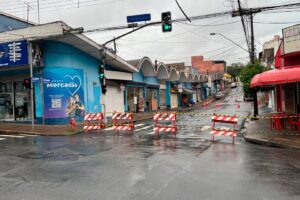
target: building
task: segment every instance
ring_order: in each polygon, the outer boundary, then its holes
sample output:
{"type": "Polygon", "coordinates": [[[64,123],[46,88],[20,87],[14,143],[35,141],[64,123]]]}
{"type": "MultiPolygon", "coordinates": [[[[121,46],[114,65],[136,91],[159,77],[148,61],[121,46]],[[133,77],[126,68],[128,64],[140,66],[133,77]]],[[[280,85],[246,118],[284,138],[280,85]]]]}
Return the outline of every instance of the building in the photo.
{"type": "Polygon", "coordinates": [[[192,56],[191,58],[192,66],[198,69],[200,74],[205,74],[209,75],[208,84],[202,87],[209,88],[209,91],[207,95],[210,95],[215,93],[221,91],[224,86],[224,82],[222,80],[224,73],[225,73],[226,63],[225,61],[220,61],[206,60],[205,61],[203,56],[192,56]]]}
{"type": "Polygon", "coordinates": [[[275,111],[278,112],[283,112],[289,114],[298,115],[300,112],[300,95],[299,91],[300,85],[299,86],[300,78],[300,25],[296,25],[282,29],[283,39],[275,55],[275,69],[268,71],[262,73],[257,75],[252,78],[250,88],[259,88],[271,90],[273,91],[275,98],[274,97],[275,111]]]}
{"type": "Polygon", "coordinates": [[[274,68],[275,55],[282,41],[282,40],[279,35],[275,35],[273,39],[264,43],[263,46],[262,56],[261,60],[263,64],[267,67],[271,67],[274,68]]]}
{"type": "MultiPolygon", "coordinates": [[[[0,94],[0,120],[11,121],[26,121],[34,119],[36,123],[57,124],[65,124],[69,122],[70,117],[76,117],[77,120],[82,121],[84,113],[97,112],[103,111],[105,103],[101,97],[101,88],[98,75],[98,67],[102,64],[99,51],[103,48],[101,46],[80,33],[80,29],[74,29],[62,22],[53,22],[53,23],[31,26],[24,28],[8,31],[0,34],[1,51],[0,76],[1,87],[0,94]],[[33,84],[32,90],[23,87],[23,81],[27,79],[32,80],[33,84]]],[[[106,51],[106,68],[110,71],[117,71],[129,74],[139,71],[135,67],[111,52],[106,51]]],[[[117,79],[115,78],[125,75],[113,73],[107,79],[117,79]]],[[[108,101],[113,104],[113,101],[108,101]]]]}

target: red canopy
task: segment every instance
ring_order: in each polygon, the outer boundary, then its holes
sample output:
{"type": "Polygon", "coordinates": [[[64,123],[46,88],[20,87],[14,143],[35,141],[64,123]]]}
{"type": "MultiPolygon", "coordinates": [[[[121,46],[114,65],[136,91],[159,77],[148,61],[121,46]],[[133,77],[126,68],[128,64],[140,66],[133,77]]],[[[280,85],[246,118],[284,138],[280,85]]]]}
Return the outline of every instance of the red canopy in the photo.
{"type": "Polygon", "coordinates": [[[289,83],[294,82],[300,82],[300,66],[296,66],[298,67],[289,68],[277,69],[264,72],[256,75],[252,78],[250,86],[251,88],[259,86],[268,85],[273,85],[289,83]]]}

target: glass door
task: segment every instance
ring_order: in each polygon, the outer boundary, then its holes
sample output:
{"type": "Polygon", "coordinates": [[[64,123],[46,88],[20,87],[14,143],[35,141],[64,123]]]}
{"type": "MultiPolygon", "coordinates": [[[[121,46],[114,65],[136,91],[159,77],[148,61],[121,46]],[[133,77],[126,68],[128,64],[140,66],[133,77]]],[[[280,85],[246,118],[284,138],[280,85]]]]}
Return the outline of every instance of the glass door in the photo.
{"type": "Polygon", "coordinates": [[[15,119],[18,120],[28,120],[30,115],[29,112],[31,110],[30,105],[30,90],[24,88],[23,83],[23,82],[19,81],[21,82],[14,82],[15,87],[15,119]]]}
{"type": "Polygon", "coordinates": [[[14,120],[14,112],[13,105],[14,101],[13,96],[13,91],[12,82],[8,82],[4,83],[0,83],[0,120],[3,121],[10,120],[14,120]]]}

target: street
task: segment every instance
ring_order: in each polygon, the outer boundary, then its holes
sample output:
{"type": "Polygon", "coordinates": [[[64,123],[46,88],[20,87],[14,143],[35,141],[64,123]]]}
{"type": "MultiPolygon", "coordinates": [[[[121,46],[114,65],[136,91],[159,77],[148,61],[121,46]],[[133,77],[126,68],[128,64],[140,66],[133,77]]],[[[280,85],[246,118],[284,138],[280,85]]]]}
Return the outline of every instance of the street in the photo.
{"type": "MultiPolygon", "coordinates": [[[[263,200],[268,199],[300,199],[300,164],[299,160],[300,152],[291,150],[273,148],[246,143],[239,132],[236,144],[231,144],[231,137],[218,137],[214,143],[210,142],[209,130],[211,125],[210,116],[201,116],[193,114],[206,113],[236,114],[246,117],[251,111],[251,103],[240,102],[242,108],[236,109],[236,102],[242,99],[241,88],[232,90],[219,109],[213,104],[206,110],[196,110],[187,114],[179,115],[178,120],[179,130],[176,139],[163,133],[159,139],[153,137],[153,121],[138,122],[134,136],[121,131],[118,136],[108,129],[105,133],[89,133],[70,136],[50,137],[23,135],[2,136],[0,151],[1,166],[0,185],[0,199],[10,200],[71,199],[170,199],[259,199],[263,200]]],[[[239,119],[238,129],[242,129],[244,120],[239,119]]]]}

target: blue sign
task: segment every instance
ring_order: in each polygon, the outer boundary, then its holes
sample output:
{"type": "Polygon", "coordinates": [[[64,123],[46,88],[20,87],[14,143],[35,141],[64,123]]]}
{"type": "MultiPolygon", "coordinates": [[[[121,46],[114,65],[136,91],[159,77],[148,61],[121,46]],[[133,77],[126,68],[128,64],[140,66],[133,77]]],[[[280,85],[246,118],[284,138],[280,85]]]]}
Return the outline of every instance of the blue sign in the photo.
{"type": "Polygon", "coordinates": [[[144,21],[150,21],[151,19],[151,14],[143,14],[139,15],[127,16],[127,23],[139,22],[144,21]]]}
{"type": "Polygon", "coordinates": [[[8,67],[13,66],[26,65],[29,63],[28,60],[28,52],[27,41],[13,41],[15,42],[1,43],[0,46],[0,67],[8,67]]]}
{"type": "Polygon", "coordinates": [[[46,68],[44,72],[45,76],[50,81],[44,84],[44,118],[57,118],[76,117],[80,117],[84,116],[84,93],[83,86],[84,82],[83,75],[83,70],[79,69],[69,68],[46,68]]]}

